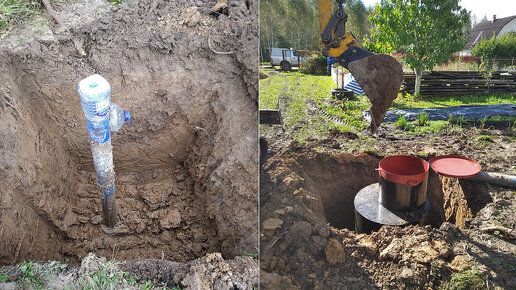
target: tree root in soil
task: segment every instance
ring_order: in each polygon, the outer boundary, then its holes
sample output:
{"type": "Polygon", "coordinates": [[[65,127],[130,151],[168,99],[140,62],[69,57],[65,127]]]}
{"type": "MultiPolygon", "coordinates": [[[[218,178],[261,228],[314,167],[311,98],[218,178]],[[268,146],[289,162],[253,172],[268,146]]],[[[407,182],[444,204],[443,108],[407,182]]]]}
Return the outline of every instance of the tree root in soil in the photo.
{"type": "Polygon", "coordinates": [[[504,238],[512,240],[516,240],[516,233],[514,230],[500,226],[488,226],[490,227],[481,228],[482,233],[483,232],[490,233],[495,233],[497,230],[504,238]]]}
{"type": "Polygon", "coordinates": [[[50,14],[61,27],[64,30],[68,30],[67,26],[64,23],[62,19],[58,14],[53,8],[50,3],[49,0],[41,0],[49,14],[50,14]]]}

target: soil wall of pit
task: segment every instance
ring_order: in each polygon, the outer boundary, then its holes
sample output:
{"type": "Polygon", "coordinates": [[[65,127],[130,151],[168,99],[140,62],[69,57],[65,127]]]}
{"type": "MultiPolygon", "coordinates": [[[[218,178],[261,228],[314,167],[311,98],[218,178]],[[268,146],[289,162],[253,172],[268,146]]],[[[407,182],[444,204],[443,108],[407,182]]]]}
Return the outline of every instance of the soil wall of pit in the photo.
{"type": "Polygon", "coordinates": [[[13,264],[26,259],[74,259],[92,251],[104,256],[115,256],[120,259],[147,258],[165,258],[180,261],[191,260],[208,252],[219,251],[228,258],[257,247],[257,83],[257,1],[248,1],[230,4],[227,14],[210,15],[209,10],[217,1],[206,1],[196,4],[185,1],[144,1],[127,1],[121,6],[108,5],[103,0],[69,6],[62,12],[68,31],[46,26],[13,31],[0,45],[0,264],[13,264]],[[100,219],[100,204],[85,121],[76,88],[80,80],[94,73],[103,75],[112,85],[112,101],[131,112],[133,126],[124,127],[112,137],[120,223],[115,231],[105,230],[100,219]],[[213,50],[235,52],[231,54],[218,54],[213,50]]]}

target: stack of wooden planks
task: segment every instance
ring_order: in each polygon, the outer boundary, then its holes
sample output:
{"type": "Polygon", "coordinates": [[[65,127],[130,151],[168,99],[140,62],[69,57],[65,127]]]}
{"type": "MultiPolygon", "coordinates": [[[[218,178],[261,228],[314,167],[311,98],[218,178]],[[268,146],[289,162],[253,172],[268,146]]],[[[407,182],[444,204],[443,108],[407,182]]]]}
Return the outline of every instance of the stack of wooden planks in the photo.
{"type": "MultiPolygon", "coordinates": [[[[516,71],[494,71],[489,79],[486,78],[486,73],[475,71],[433,71],[427,74],[423,74],[421,83],[420,94],[423,96],[445,96],[468,95],[499,93],[516,93],[516,71]]],[[[415,78],[415,73],[405,73],[401,91],[414,94],[415,78]]]]}

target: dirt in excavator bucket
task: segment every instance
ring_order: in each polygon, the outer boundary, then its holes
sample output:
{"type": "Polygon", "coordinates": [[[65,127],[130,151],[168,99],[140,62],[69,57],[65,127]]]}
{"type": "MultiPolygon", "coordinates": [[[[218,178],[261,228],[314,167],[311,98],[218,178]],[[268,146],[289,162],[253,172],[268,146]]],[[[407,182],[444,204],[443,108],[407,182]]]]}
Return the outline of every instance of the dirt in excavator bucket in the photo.
{"type": "Polygon", "coordinates": [[[370,110],[372,118],[371,123],[371,132],[376,133],[388,109],[391,105],[393,101],[397,96],[403,80],[403,72],[401,64],[392,56],[384,54],[378,54],[357,60],[349,63],[349,70],[355,78],[365,93],[372,103],[370,110]]]}

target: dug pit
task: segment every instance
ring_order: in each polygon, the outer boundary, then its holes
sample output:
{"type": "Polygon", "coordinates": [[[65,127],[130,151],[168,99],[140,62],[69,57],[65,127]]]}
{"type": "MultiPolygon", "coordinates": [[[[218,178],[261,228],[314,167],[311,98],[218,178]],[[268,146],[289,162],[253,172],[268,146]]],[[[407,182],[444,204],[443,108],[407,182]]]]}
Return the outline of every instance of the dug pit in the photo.
{"type": "Polygon", "coordinates": [[[244,2],[231,5],[227,14],[210,15],[209,10],[217,1],[205,1],[196,6],[182,2],[142,1],[113,7],[102,0],[72,5],[63,14],[71,29],[55,34],[48,26],[16,30],[0,43],[0,212],[0,265],[15,264],[26,259],[76,261],[90,252],[118,260],[155,258],[186,262],[213,252],[221,252],[225,258],[254,251],[257,244],[257,137],[255,133],[257,124],[257,3],[244,2]],[[93,73],[99,73],[111,83],[113,101],[132,113],[132,126],[125,126],[112,136],[118,221],[114,230],[103,226],[100,201],[84,116],[80,106],[76,83],[93,73]]]}
{"type": "MultiPolygon", "coordinates": [[[[292,199],[302,201],[304,206],[318,217],[335,228],[355,231],[355,219],[354,198],[359,191],[370,184],[377,183],[379,179],[377,168],[380,158],[364,154],[336,153],[319,153],[314,151],[302,149],[293,149],[304,151],[293,155],[286,152],[281,161],[282,166],[276,168],[270,172],[266,172],[265,176],[275,179],[283,189],[292,193],[292,199]]],[[[488,203],[493,202],[485,186],[477,186],[470,181],[440,176],[430,170],[428,184],[427,197],[430,203],[430,212],[424,223],[437,228],[444,222],[451,222],[460,227],[464,226],[465,220],[472,217],[488,203]]]]}
{"type": "Polygon", "coordinates": [[[450,237],[456,237],[446,232],[455,233],[492,198],[482,185],[445,177],[430,173],[427,194],[431,207],[425,226],[407,226],[403,227],[385,226],[369,235],[354,233],[354,197],[360,189],[378,181],[377,166],[382,157],[342,152],[325,152],[314,147],[293,142],[290,146],[280,149],[264,162],[260,175],[261,237],[260,249],[261,285],[263,289],[295,289],[292,287],[330,289],[341,287],[358,288],[384,287],[395,288],[399,285],[425,285],[431,288],[437,288],[450,276],[449,270],[442,270],[437,276],[435,268],[446,265],[454,259],[454,253],[450,250],[454,242],[450,237]]]}

